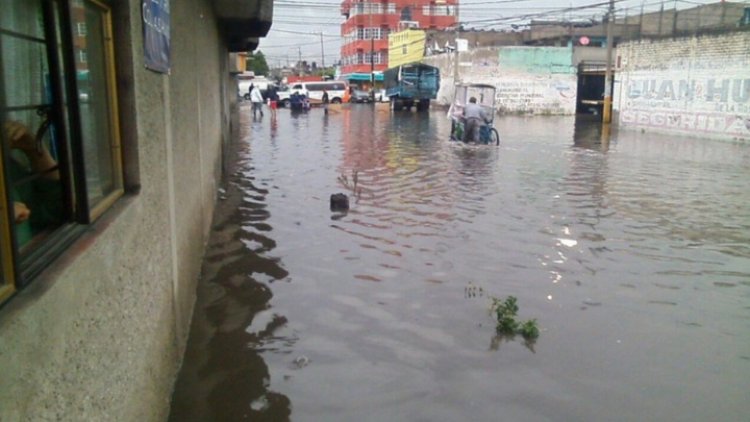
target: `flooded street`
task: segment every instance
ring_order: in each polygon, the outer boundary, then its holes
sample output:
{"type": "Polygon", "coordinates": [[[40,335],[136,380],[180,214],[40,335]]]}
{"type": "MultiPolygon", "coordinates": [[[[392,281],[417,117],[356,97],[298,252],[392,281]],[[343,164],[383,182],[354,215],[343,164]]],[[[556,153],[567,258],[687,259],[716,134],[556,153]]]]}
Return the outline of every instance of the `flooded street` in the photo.
{"type": "Polygon", "coordinates": [[[241,142],[235,147],[238,159],[217,208],[212,238],[208,246],[184,365],[176,385],[170,421],[546,421],[746,421],[750,405],[750,147],[737,144],[626,132],[602,142],[597,126],[575,121],[573,117],[497,118],[501,146],[469,147],[448,142],[450,123],[443,112],[393,114],[362,104],[325,116],[319,108],[298,116],[280,108],[275,126],[268,115],[253,122],[250,106],[241,106],[241,142]],[[533,345],[520,338],[498,338],[489,308],[491,297],[517,296],[520,319],[536,318],[542,334],[533,345]],[[351,209],[345,216],[329,211],[329,196],[339,191],[350,196],[351,209]]]}

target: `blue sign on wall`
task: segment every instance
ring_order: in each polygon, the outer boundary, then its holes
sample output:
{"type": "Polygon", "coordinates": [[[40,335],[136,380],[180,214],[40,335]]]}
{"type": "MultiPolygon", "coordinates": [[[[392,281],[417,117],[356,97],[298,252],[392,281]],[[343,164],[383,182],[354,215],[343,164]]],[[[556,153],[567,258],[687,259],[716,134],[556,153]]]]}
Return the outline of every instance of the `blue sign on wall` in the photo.
{"type": "Polygon", "coordinates": [[[144,50],[145,66],[149,69],[163,73],[169,73],[170,69],[170,0],[142,0],[143,37],[144,41],[144,50]]]}

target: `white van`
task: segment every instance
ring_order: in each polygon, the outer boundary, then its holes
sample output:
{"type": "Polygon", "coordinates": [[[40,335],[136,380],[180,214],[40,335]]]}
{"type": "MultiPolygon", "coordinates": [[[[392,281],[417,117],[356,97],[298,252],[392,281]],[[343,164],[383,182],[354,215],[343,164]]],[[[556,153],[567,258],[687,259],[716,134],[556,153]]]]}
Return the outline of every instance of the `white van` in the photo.
{"type": "Polygon", "coordinates": [[[285,108],[289,105],[289,97],[292,93],[297,92],[307,96],[313,103],[322,102],[323,89],[327,91],[330,103],[341,103],[348,86],[345,81],[313,81],[311,82],[296,82],[289,85],[287,89],[278,92],[280,101],[285,108]]]}
{"type": "Polygon", "coordinates": [[[263,77],[243,77],[241,74],[238,78],[238,96],[246,100],[250,100],[249,88],[251,84],[252,85],[259,88],[264,97],[269,85],[274,85],[274,82],[263,77]]]}

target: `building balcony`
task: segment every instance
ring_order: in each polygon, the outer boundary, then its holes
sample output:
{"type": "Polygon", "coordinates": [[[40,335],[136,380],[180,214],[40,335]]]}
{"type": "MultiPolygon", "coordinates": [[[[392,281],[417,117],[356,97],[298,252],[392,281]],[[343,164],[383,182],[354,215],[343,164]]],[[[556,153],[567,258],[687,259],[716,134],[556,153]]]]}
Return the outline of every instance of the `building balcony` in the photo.
{"type": "Polygon", "coordinates": [[[388,39],[375,39],[374,43],[369,40],[357,40],[353,42],[342,44],[341,49],[342,52],[352,52],[357,50],[368,51],[372,49],[376,51],[384,50],[388,50],[388,39]]]}
{"type": "Polygon", "coordinates": [[[390,22],[398,19],[397,15],[387,14],[375,14],[371,15],[361,14],[357,14],[359,15],[349,17],[344,23],[343,25],[348,27],[365,26],[375,26],[388,25],[390,22]]]}

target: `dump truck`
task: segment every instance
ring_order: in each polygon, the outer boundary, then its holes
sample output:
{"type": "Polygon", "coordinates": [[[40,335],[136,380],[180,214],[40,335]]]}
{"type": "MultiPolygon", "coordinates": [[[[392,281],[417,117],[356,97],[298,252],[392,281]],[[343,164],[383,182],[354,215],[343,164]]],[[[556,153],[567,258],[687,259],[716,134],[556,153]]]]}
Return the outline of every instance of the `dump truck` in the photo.
{"type": "Polygon", "coordinates": [[[437,94],[440,86],[440,75],[439,68],[425,64],[416,62],[405,64],[385,70],[384,75],[385,94],[390,99],[391,107],[394,111],[399,111],[416,105],[417,111],[425,111],[429,109],[430,100],[437,98],[437,94]]]}

